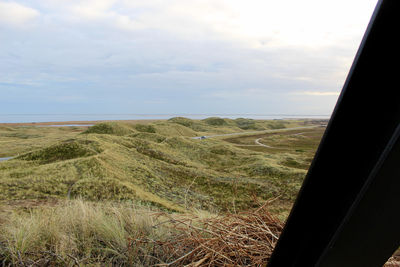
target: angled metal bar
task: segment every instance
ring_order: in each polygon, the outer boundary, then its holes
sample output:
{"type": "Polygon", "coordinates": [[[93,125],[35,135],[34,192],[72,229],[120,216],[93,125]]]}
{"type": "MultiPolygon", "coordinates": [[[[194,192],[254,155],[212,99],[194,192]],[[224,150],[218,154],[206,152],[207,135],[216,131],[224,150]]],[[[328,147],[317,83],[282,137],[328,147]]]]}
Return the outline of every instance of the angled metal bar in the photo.
{"type": "Polygon", "coordinates": [[[329,267],[344,266],[382,266],[386,261],[400,245],[400,166],[399,162],[400,158],[400,126],[399,126],[372,172],[353,205],[332,239],[329,245],[319,259],[317,266],[329,267]]]}
{"type": "Polygon", "coordinates": [[[400,95],[399,74],[400,46],[396,40],[400,29],[400,0],[382,0],[378,3],[350,71],[330,121],[275,250],[267,267],[297,266],[381,266],[400,244],[400,227],[394,230],[393,224],[400,225],[400,199],[398,190],[388,190],[394,187],[400,188],[400,178],[393,160],[400,157],[397,140],[398,136],[397,128],[400,123],[400,95]]]}

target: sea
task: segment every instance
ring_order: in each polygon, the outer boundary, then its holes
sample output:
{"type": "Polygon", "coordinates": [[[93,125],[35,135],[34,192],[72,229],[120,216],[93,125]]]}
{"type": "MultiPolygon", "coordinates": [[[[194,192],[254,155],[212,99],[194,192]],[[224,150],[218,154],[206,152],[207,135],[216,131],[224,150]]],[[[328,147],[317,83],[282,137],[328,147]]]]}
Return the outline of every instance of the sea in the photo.
{"type": "Polygon", "coordinates": [[[175,117],[184,117],[192,119],[202,119],[210,117],[217,117],[234,119],[238,118],[263,119],[298,119],[302,118],[319,119],[329,119],[331,115],[320,115],[298,114],[0,114],[0,123],[22,123],[55,122],[80,121],[90,121],[113,120],[156,120],[169,119],[175,117]]]}

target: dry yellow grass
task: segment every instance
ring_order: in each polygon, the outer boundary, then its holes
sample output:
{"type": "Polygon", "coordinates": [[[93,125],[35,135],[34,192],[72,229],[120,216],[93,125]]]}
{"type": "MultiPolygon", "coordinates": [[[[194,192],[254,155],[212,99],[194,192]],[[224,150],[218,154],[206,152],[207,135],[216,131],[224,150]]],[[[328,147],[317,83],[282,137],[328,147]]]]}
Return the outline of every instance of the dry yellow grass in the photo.
{"type": "Polygon", "coordinates": [[[41,206],[27,211],[14,211],[7,214],[7,219],[0,223],[0,260],[6,265],[11,264],[17,266],[42,266],[46,265],[57,266],[105,265],[146,266],[180,266],[188,264],[195,266],[260,266],[267,261],[274,247],[282,227],[281,223],[269,213],[265,206],[251,211],[235,214],[216,215],[201,213],[182,214],[159,212],[142,207],[108,202],[96,203],[79,200],[61,202],[54,206],[41,206]]]}
{"type": "MultiPolygon", "coordinates": [[[[165,240],[170,236],[170,232],[163,226],[156,228],[152,227],[157,224],[157,217],[151,216],[154,212],[143,207],[138,208],[134,206],[111,203],[95,203],[76,200],[61,203],[53,207],[49,206],[38,207],[27,212],[15,212],[8,213],[7,217],[0,226],[0,258],[3,262],[21,266],[66,265],[105,263],[121,264],[132,263],[146,266],[156,261],[149,256],[152,252],[143,247],[133,250],[129,248],[129,240],[133,238],[139,238],[143,236],[156,240],[165,240]]],[[[163,259],[163,255],[156,254],[156,258],[163,259]]]]}

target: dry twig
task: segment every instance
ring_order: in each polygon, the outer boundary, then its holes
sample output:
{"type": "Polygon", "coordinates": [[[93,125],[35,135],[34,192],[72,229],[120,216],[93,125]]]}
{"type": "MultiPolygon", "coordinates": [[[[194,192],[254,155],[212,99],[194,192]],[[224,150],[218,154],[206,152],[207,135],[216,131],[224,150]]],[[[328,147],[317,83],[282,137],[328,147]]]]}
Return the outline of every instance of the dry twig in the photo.
{"type": "Polygon", "coordinates": [[[272,253],[282,229],[282,223],[268,212],[266,204],[255,210],[234,214],[230,214],[201,220],[190,216],[182,216],[179,218],[170,218],[169,222],[172,226],[177,234],[171,237],[169,241],[163,242],[158,244],[164,252],[173,255],[174,260],[168,263],[158,264],[157,266],[218,266],[263,266],[268,260],[272,253]]]}

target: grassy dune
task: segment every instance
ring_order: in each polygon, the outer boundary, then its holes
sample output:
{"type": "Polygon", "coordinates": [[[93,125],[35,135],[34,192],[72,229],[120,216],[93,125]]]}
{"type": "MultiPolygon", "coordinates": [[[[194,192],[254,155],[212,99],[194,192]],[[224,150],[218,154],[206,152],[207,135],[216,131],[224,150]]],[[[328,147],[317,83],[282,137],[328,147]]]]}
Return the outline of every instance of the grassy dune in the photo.
{"type": "Polygon", "coordinates": [[[143,124],[139,123],[134,124],[113,122],[98,124],[89,128],[68,127],[64,128],[0,127],[1,145],[2,156],[14,156],[14,159],[0,163],[0,189],[3,193],[0,200],[21,199],[74,198],[79,197],[90,200],[127,200],[146,203],[168,210],[182,211],[186,209],[202,209],[216,211],[230,211],[250,208],[254,206],[253,196],[263,200],[279,197],[278,206],[283,212],[287,211],[299,188],[323,130],[314,128],[305,130],[299,135],[294,131],[276,133],[197,140],[190,138],[196,136],[271,129],[309,125],[314,121],[260,121],[245,119],[232,120],[217,118],[209,118],[201,121],[184,118],[174,118],[169,120],[143,124]],[[263,142],[271,143],[278,148],[261,147],[254,144],[255,138],[262,138],[263,142]]]}
{"type": "Polygon", "coordinates": [[[276,134],[247,135],[231,138],[213,138],[202,140],[197,140],[190,138],[196,136],[281,128],[301,126],[313,123],[305,121],[260,121],[245,119],[232,120],[217,118],[209,118],[201,121],[182,118],[174,118],[169,120],[143,124],[139,123],[134,124],[113,122],[98,124],[89,128],[68,127],[64,128],[4,127],[0,129],[2,155],[16,158],[0,163],[0,189],[3,193],[0,200],[20,199],[73,198],[79,197],[90,200],[127,200],[146,203],[168,210],[182,211],[188,209],[202,209],[216,211],[229,211],[246,209],[254,207],[253,196],[263,200],[279,197],[278,206],[283,212],[287,211],[298,190],[323,130],[315,129],[303,130],[313,138],[302,135],[293,135],[293,131],[276,134]],[[254,139],[261,137],[281,149],[270,149],[254,145],[254,139]],[[252,142],[252,146],[240,146],[252,142]]]}

